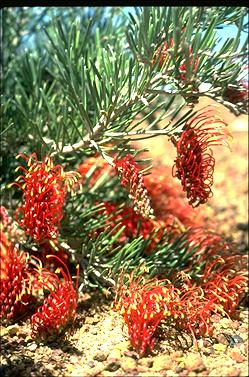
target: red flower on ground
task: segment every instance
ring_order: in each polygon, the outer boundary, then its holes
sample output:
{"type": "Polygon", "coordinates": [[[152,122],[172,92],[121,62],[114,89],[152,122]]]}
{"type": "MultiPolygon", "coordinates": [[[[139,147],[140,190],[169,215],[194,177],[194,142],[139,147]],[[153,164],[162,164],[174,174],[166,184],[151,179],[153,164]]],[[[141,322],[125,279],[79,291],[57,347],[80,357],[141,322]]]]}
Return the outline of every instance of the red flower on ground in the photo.
{"type": "Polygon", "coordinates": [[[248,275],[247,266],[242,267],[243,263],[238,271],[232,268],[233,264],[236,269],[236,263],[242,259],[243,256],[237,255],[235,259],[233,255],[232,262],[229,257],[227,258],[216,257],[213,261],[207,264],[203,276],[201,283],[202,288],[207,299],[215,302],[216,308],[217,311],[224,312],[230,316],[236,315],[238,306],[246,292],[248,292],[248,275]]]}
{"type": "Polygon", "coordinates": [[[19,251],[18,246],[14,246],[10,241],[8,236],[2,229],[2,225],[1,223],[0,232],[0,257],[1,262],[0,267],[0,290],[1,294],[0,311],[0,318],[4,320],[16,319],[29,310],[29,306],[34,302],[32,282],[30,271],[29,257],[27,253],[19,251]]]}
{"type": "Polygon", "coordinates": [[[144,184],[144,180],[143,176],[139,170],[139,166],[134,160],[132,155],[129,154],[122,158],[114,161],[114,166],[116,171],[119,175],[121,179],[121,185],[129,191],[129,196],[132,200],[134,204],[134,208],[135,212],[146,218],[152,217],[153,213],[153,210],[150,204],[150,200],[148,194],[148,192],[144,184]]]}
{"type": "Polygon", "coordinates": [[[224,99],[225,99],[234,104],[248,100],[248,82],[246,81],[242,81],[239,86],[238,88],[228,87],[225,90],[223,94],[224,99]]]}
{"type": "Polygon", "coordinates": [[[24,175],[19,176],[13,184],[21,188],[23,192],[24,204],[17,209],[17,213],[19,225],[24,229],[27,235],[31,236],[34,241],[41,242],[45,240],[56,239],[61,220],[63,217],[63,207],[67,191],[70,191],[77,183],[78,178],[77,173],[73,172],[65,173],[61,165],[54,165],[50,157],[45,156],[42,162],[38,162],[36,154],[34,153],[29,157],[22,154],[18,156],[26,159],[29,169],[27,170],[20,166],[16,169],[23,169],[24,175]]]}
{"type": "MultiPolygon", "coordinates": [[[[56,272],[61,272],[63,278],[62,282],[57,275],[45,269],[43,269],[41,276],[43,276],[50,281],[48,288],[51,290],[51,281],[53,281],[53,289],[44,301],[42,306],[40,306],[35,314],[31,318],[32,335],[45,339],[50,336],[57,336],[63,333],[67,327],[69,325],[73,323],[76,317],[76,312],[78,297],[77,288],[78,290],[78,278],[79,270],[77,265],[77,275],[76,288],[74,288],[68,268],[60,261],[64,266],[65,272],[63,268],[58,268],[56,272]]],[[[54,257],[58,260],[59,258],[53,255],[47,257],[54,257]]],[[[46,282],[44,282],[44,286],[46,286],[46,282]]]]}
{"type": "Polygon", "coordinates": [[[145,353],[153,348],[155,341],[154,334],[158,326],[163,319],[172,315],[177,317],[181,316],[179,302],[179,291],[167,280],[163,281],[164,285],[159,285],[159,281],[155,279],[146,280],[140,276],[136,277],[135,278],[133,272],[129,277],[128,287],[124,282],[122,275],[119,284],[116,286],[115,307],[123,316],[126,324],[128,328],[128,332],[132,346],[136,349],[140,356],[143,356],[145,353]],[[178,305],[179,307],[178,313],[172,311],[172,307],[176,307],[178,305]]]}
{"type": "Polygon", "coordinates": [[[181,300],[181,309],[183,316],[177,320],[177,326],[181,329],[189,331],[192,335],[195,341],[196,336],[204,336],[208,335],[211,336],[213,332],[213,324],[211,319],[212,313],[214,313],[216,309],[215,303],[215,299],[205,297],[203,289],[189,281],[189,287],[185,290],[182,286],[181,291],[182,291],[181,300]]]}
{"type": "Polygon", "coordinates": [[[195,207],[207,202],[208,198],[212,197],[213,194],[211,188],[213,184],[213,173],[215,164],[215,160],[212,154],[211,146],[220,145],[228,145],[226,140],[230,135],[226,127],[226,123],[219,117],[211,113],[211,109],[206,107],[198,111],[198,113],[190,120],[185,125],[179,140],[174,143],[177,149],[177,157],[172,172],[173,176],[181,180],[183,190],[187,192],[187,197],[189,200],[189,204],[195,207]]]}
{"type": "Polygon", "coordinates": [[[217,258],[206,267],[204,277],[199,286],[196,281],[183,272],[178,273],[174,276],[172,282],[166,279],[159,281],[156,278],[147,280],[140,275],[135,277],[133,272],[129,275],[125,275],[125,282],[122,274],[116,288],[114,306],[123,316],[128,328],[128,332],[132,346],[136,349],[140,356],[144,355],[147,351],[152,349],[155,341],[155,331],[162,320],[167,318],[173,323],[176,328],[190,332],[194,338],[207,335],[212,336],[213,330],[213,324],[212,315],[216,313],[227,316],[234,316],[236,313],[236,309],[240,301],[247,290],[247,277],[246,271],[236,272],[220,258],[217,258]],[[221,267],[220,260],[224,265],[221,267]]]}

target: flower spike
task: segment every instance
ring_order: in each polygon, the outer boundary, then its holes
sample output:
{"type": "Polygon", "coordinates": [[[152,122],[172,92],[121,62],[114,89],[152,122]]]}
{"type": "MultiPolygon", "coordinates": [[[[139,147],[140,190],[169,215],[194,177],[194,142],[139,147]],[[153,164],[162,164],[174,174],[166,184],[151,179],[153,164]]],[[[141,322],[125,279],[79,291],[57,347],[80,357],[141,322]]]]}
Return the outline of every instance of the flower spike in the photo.
{"type": "Polygon", "coordinates": [[[173,176],[181,180],[183,190],[187,192],[187,197],[189,200],[189,204],[195,207],[207,202],[210,197],[212,197],[213,193],[211,188],[213,184],[213,175],[215,163],[212,150],[210,147],[218,145],[224,145],[228,146],[227,138],[231,136],[226,127],[226,123],[218,116],[214,115],[205,107],[199,111],[196,115],[185,124],[181,137],[175,143],[177,150],[177,156],[172,172],[173,176]]]}
{"type": "Polygon", "coordinates": [[[116,172],[120,175],[121,181],[121,185],[129,191],[129,196],[133,201],[135,205],[134,208],[135,212],[142,215],[145,218],[149,218],[153,216],[153,210],[150,204],[150,200],[148,194],[148,192],[144,184],[144,180],[138,165],[134,160],[132,155],[128,154],[123,158],[114,161],[115,163],[115,168],[116,172]]]}
{"type": "Polygon", "coordinates": [[[19,187],[23,192],[24,204],[18,208],[16,213],[18,218],[19,225],[24,229],[27,235],[31,236],[34,241],[39,242],[46,240],[56,239],[61,220],[64,214],[63,211],[64,202],[67,191],[71,191],[77,184],[77,177],[78,173],[74,172],[65,173],[61,165],[54,165],[50,157],[44,156],[42,162],[38,162],[36,154],[32,153],[30,157],[26,156],[22,154],[16,157],[21,157],[25,159],[29,168],[28,170],[21,166],[17,168],[23,170],[23,175],[19,176],[13,184],[19,187]]]}
{"type": "Polygon", "coordinates": [[[62,282],[57,275],[50,272],[43,268],[42,275],[46,276],[47,274],[53,277],[54,282],[54,286],[47,298],[44,300],[43,305],[39,307],[37,311],[31,318],[32,336],[38,336],[41,338],[45,339],[50,336],[57,336],[63,333],[69,325],[73,323],[76,317],[76,312],[78,297],[78,283],[79,269],[77,265],[77,276],[76,289],[74,288],[68,268],[56,255],[47,255],[48,258],[52,257],[59,260],[64,267],[65,271],[61,268],[58,268],[56,272],[60,272],[64,278],[62,282]]]}

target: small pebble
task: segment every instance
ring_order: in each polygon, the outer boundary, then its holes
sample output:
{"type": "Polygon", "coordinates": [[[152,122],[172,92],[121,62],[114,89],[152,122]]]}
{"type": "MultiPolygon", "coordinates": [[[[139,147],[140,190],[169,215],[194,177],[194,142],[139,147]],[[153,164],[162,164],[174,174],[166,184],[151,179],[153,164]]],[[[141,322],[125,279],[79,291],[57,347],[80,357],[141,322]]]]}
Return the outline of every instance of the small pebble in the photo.
{"type": "Polygon", "coordinates": [[[10,325],[12,326],[8,326],[7,330],[9,335],[12,336],[16,335],[19,329],[20,328],[16,325],[10,325]]]}
{"type": "Polygon", "coordinates": [[[33,338],[29,335],[25,337],[25,342],[28,343],[33,341],[33,338]]]}
{"type": "Polygon", "coordinates": [[[93,360],[89,360],[91,361],[88,361],[87,365],[91,368],[92,368],[96,365],[95,364],[93,360]]]}
{"type": "Polygon", "coordinates": [[[118,349],[116,348],[112,350],[111,351],[108,357],[108,361],[110,359],[120,359],[121,357],[121,351],[118,349]]]}
{"type": "Polygon", "coordinates": [[[69,363],[76,364],[78,362],[78,358],[75,356],[71,356],[69,360],[71,362],[69,363]]]}
{"type": "Polygon", "coordinates": [[[225,334],[222,333],[218,334],[216,338],[218,342],[219,343],[224,345],[228,345],[229,344],[230,336],[231,335],[227,335],[225,334]]]}
{"type": "Polygon", "coordinates": [[[243,343],[243,339],[238,335],[235,335],[231,337],[229,345],[230,347],[234,347],[235,345],[239,343],[243,343]]]}
{"type": "Polygon", "coordinates": [[[208,356],[215,353],[214,347],[212,346],[208,347],[204,347],[202,350],[203,354],[207,356],[208,356]]]}
{"type": "Polygon", "coordinates": [[[138,359],[139,357],[136,351],[125,350],[123,353],[124,356],[130,357],[134,359],[138,359]]]}
{"type": "Polygon", "coordinates": [[[201,372],[206,369],[204,362],[200,356],[196,354],[191,354],[187,356],[186,357],[184,361],[185,367],[185,368],[190,371],[192,372],[195,371],[201,372]]]}
{"type": "Polygon", "coordinates": [[[172,359],[168,356],[170,355],[160,355],[156,357],[155,357],[153,361],[153,365],[152,369],[156,371],[171,369],[172,367],[172,359]]]}
{"type": "Polygon", "coordinates": [[[215,350],[215,351],[220,352],[225,352],[225,351],[227,347],[227,345],[219,343],[218,344],[214,344],[213,347],[215,350]]]}
{"type": "Polygon", "coordinates": [[[152,358],[148,358],[144,357],[138,360],[138,364],[145,367],[150,368],[153,366],[153,360],[152,358]]]}
{"type": "Polygon", "coordinates": [[[110,360],[105,369],[109,371],[113,371],[111,372],[118,370],[120,367],[121,366],[120,361],[116,360],[110,360]]]}
{"type": "Polygon", "coordinates": [[[235,349],[231,349],[229,353],[230,357],[238,363],[243,363],[241,362],[245,361],[245,357],[241,354],[240,350],[235,349]]]}
{"type": "Polygon", "coordinates": [[[121,365],[122,369],[128,373],[132,370],[136,368],[137,366],[137,361],[130,357],[124,357],[122,360],[121,365]]]}
{"type": "Polygon", "coordinates": [[[18,355],[12,355],[9,359],[10,363],[13,364],[20,364],[22,361],[22,357],[18,355]]]}
{"type": "Polygon", "coordinates": [[[35,343],[31,343],[31,344],[27,346],[27,349],[32,352],[34,352],[37,348],[37,344],[35,343]]]}
{"type": "Polygon", "coordinates": [[[98,352],[94,355],[93,359],[98,361],[101,362],[105,361],[106,360],[108,355],[107,352],[105,352],[101,351],[103,352],[98,352]]]}

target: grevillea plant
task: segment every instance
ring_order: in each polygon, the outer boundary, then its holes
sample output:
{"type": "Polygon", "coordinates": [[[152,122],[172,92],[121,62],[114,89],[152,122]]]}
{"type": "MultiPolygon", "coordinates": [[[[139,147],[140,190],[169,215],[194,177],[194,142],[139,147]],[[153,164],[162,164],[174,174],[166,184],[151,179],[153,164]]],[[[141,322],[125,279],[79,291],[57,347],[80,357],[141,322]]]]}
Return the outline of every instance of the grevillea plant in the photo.
{"type": "Polygon", "coordinates": [[[28,304],[29,298],[31,302],[31,297],[26,296],[25,286],[24,282],[26,277],[28,267],[28,255],[24,252],[19,252],[18,247],[12,244],[9,239],[7,234],[1,229],[0,247],[1,247],[0,286],[1,295],[0,312],[1,320],[9,320],[17,317],[22,314],[23,306],[28,304]]]}
{"type": "Polygon", "coordinates": [[[48,258],[52,257],[58,260],[64,266],[56,270],[57,273],[61,273],[63,277],[63,282],[56,274],[44,269],[41,271],[41,279],[44,276],[49,277],[50,281],[48,286],[44,281],[44,287],[48,288],[50,292],[48,296],[44,300],[42,305],[38,308],[36,313],[31,316],[31,327],[33,336],[45,339],[51,336],[57,336],[63,333],[68,325],[72,325],[76,317],[76,312],[78,297],[78,279],[79,269],[77,266],[77,279],[75,288],[72,282],[71,276],[67,267],[57,256],[47,255],[48,258]],[[51,276],[53,279],[53,283],[51,287],[51,276]]]}
{"type": "Polygon", "coordinates": [[[236,273],[225,267],[224,259],[216,258],[211,264],[207,265],[202,282],[199,284],[184,273],[176,274],[172,281],[167,280],[147,279],[143,277],[134,275],[134,271],[127,277],[125,282],[122,273],[115,290],[116,294],[115,299],[114,308],[121,313],[127,326],[129,338],[132,345],[141,357],[148,351],[152,349],[156,339],[154,334],[157,328],[163,319],[169,320],[180,330],[188,331],[192,335],[194,339],[201,336],[212,336],[214,328],[214,324],[212,318],[212,314],[216,313],[232,317],[236,316],[239,302],[247,290],[247,284],[248,278],[246,269],[240,273],[236,273]],[[220,262],[224,263],[223,269],[219,268],[211,278],[208,277],[212,269],[220,266],[220,262]]]}
{"type": "Polygon", "coordinates": [[[27,252],[20,250],[18,244],[13,245],[9,238],[7,233],[2,230],[2,223],[1,225],[1,231],[0,254],[1,258],[0,275],[1,300],[0,307],[0,316],[1,320],[8,322],[19,318],[23,315],[27,315],[30,311],[32,306],[36,305],[36,298],[43,290],[43,285],[51,286],[52,280],[48,275],[42,282],[40,278],[41,262],[36,258],[30,256],[27,252]]]}
{"type": "Polygon", "coordinates": [[[69,172],[65,173],[61,165],[54,165],[52,159],[46,155],[41,163],[38,161],[36,153],[32,153],[30,157],[22,154],[16,156],[24,158],[27,162],[28,170],[20,166],[16,170],[23,170],[23,175],[20,175],[12,185],[18,186],[23,192],[23,204],[17,208],[16,212],[19,224],[34,241],[40,242],[57,238],[58,230],[61,221],[63,217],[63,207],[67,191],[71,191],[77,183],[79,174],[75,172],[69,172]]]}
{"type": "Polygon", "coordinates": [[[138,164],[134,160],[132,155],[129,154],[122,158],[115,159],[114,166],[115,164],[115,169],[120,176],[121,182],[121,186],[125,187],[128,190],[130,199],[134,202],[134,210],[145,218],[153,217],[153,210],[150,204],[150,200],[148,194],[148,192],[145,186],[143,176],[140,171],[138,164]]]}
{"type": "Polygon", "coordinates": [[[238,306],[243,296],[248,290],[248,281],[247,260],[246,256],[236,255],[237,256],[216,257],[206,265],[200,285],[202,286],[205,295],[210,301],[214,301],[217,309],[217,311],[223,311],[230,316],[236,316],[238,313],[238,306]],[[234,270],[235,266],[239,266],[238,259],[243,261],[238,271],[234,270]]]}
{"type": "Polygon", "coordinates": [[[128,282],[125,283],[122,275],[116,288],[116,294],[114,308],[120,311],[128,328],[128,332],[131,343],[138,353],[141,356],[153,348],[156,339],[154,334],[158,326],[164,317],[168,317],[172,315],[172,308],[178,306],[177,312],[173,313],[174,316],[180,315],[180,304],[179,295],[180,291],[172,286],[168,280],[162,281],[159,282],[157,279],[153,279],[147,280],[140,276],[136,276],[132,273],[128,278],[128,282]]]}
{"type": "Polygon", "coordinates": [[[153,231],[156,232],[155,238],[152,240],[155,241],[160,239],[160,234],[167,225],[162,221],[151,218],[146,219],[142,216],[134,211],[134,209],[129,207],[120,208],[115,204],[108,202],[104,202],[104,207],[103,211],[109,215],[108,219],[106,222],[105,226],[114,227],[119,223],[120,227],[125,227],[122,233],[118,239],[118,241],[122,243],[131,239],[139,232],[145,239],[149,237],[153,231]]]}
{"type": "Polygon", "coordinates": [[[0,272],[0,288],[1,292],[0,315],[1,321],[8,323],[31,314],[37,306],[39,301],[44,298],[45,292],[50,291],[49,296],[44,300],[43,304],[31,318],[32,332],[34,336],[38,335],[46,339],[50,335],[63,333],[68,323],[72,323],[76,314],[77,296],[77,282],[76,285],[76,290],[73,286],[70,274],[66,265],[60,257],[65,255],[65,251],[59,251],[56,256],[49,256],[47,251],[52,251],[48,244],[42,243],[43,253],[38,254],[42,257],[55,260],[58,267],[57,271],[62,273],[64,281],[60,280],[58,275],[43,267],[41,260],[30,253],[20,249],[18,243],[14,244],[9,240],[8,230],[13,230],[11,223],[12,219],[8,216],[7,210],[1,207],[0,240],[0,255],[1,259],[0,272]]]}
{"type": "Polygon", "coordinates": [[[42,262],[43,267],[45,267],[52,271],[55,271],[57,267],[61,267],[62,263],[67,265],[68,267],[69,265],[69,254],[67,250],[59,244],[57,240],[53,241],[49,240],[51,241],[44,242],[38,245],[37,249],[30,250],[30,254],[36,256],[38,256],[40,261],[42,262]],[[58,258],[48,258],[46,257],[51,254],[55,254],[58,258]]]}
{"type": "MultiPolygon", "coordinates": [[[[147,251],[152,251],[161,239],[167,229],[171,236],[179,236],[185,230],[190,227],[194,227],[195,225],[204,223],[204,214],[199,210],[194,210],[187,202],[185,198],[180,184],[176,183],[171,175],[171,168],[157,160],[157,165],[153,167],[152,173],[143,177],[144,182],[154,213],[154,217],[145,218],[139,213],[135,212],[134,208],[121,206],[121,209],[118,204],[107,201],[103,202],[104,208],[98,213],[105,213],[109,215],[105,225],[112,228],[116,227],[118,223],[124,228],[118,240],[121,243],[131,240],[138,234],[142,235],[144,239],[152,238],[150,245],[148,247],[147,251]]],[[[90,178],[93,185],[98,176],[90,178]]],[[[85,171],[86,175],[92,167],[85,171]]],[[[88,167],[88,162],[84,165],[88,167]]]]}
{"type": "Polygon", "coordinates": [[[116,308],[123,314],[133,346],[141,357],[154,347],[157,326],[166,318],[184,331],[190,331],[195,337],[213,333],[212,313],[236,316],[237,307],[246,290],[245,263],[234,246],[207,228],[203,205],[212,197],[215,162],[213,151],[217,145],[230,146],[228,124],[218,115],[217,106],[202,107],[202,97],[206,96],[239,114],[248,112],[245,86],[241,82],[248,54],[246,45],[240,47],[247,9],[240,7],[214,8],[178,7],[136,7],[130,12],[122,12],[121,7],[85,7],[58,9],[54,20],[53,9],[45,8],[37,24],[37,12],[31,8],[5,8],[4,65],[8,74],[3,75],[3,96],[1,145],[3,172],[0,182],[4,205],[0,208],[1,223],[1,317],[6,321],[18,319],[22,309],[27,311],[32,302],[40,307],[31,320],[33,337],[59,336],[75,320],[78,295],[93,287],[116,292],[116,308]],[[228,24],[238,28],[235,39],[226,39],[219,50],[217,43],[219,29],[228,24]],[[158,137],[165,147],[156,166],[148,139],[158,137]],[[176,156],[167,169],[163,162],[167,150],[163,140],[173,141],[176,156]],[[74,286],[69,271],[73,271],[80,264],[80,288],[74,286]],[[115,279],[122,270],[123,276],[115,286],[115,279]],[[200,110],[195,111],[192,105],[199,102],[200,110]],[[25,163],[19,167],[15,156],[25,163]],[[145,264],[147,273],[139,278],[145,264]],[[15,168],[21,174],[15,179],[15,168]],[[141,148],[140,140],[147,142],[141,148]]]}
{"type": "Polygon", "coordinates": [[[218,145],[224,145],[228,146],[228,138],[230,135],[225,123],[221,118],[213,113],[212,109],[207,107],[202,109],[184,125],[182,134],[178,140],[172,139],[177,149],[177,157],[173,169],[173,176],[177,177],[181,182],[190,204],[194,207],[196,207],[207,202],[208,198],[212,197],[213,174],[215,163],[211,147],[218,145]]]}
{"type": "Polygon", "coordinates": [[[62,267],[57,267],[57,272],[62,274],[63,280],[59,279],[58,275],[42,267],[41,261],[34,257],[30,257],[28,253],[20,252],[17,246],[13,246],[8,237],[1,229],[1,267],[0,282],[1,294],[0,315],[1,321],[9,322],[18,319],[23,316],[27,316],[37,305],[39,300],[44,297],[44,291],[50,291],[49,295],[44,299],[43,303],[31,317],[32,336],[38,336],[45,339],[50,336],[62,334],[68,325],[73,323],[76,315],[76,311],[78,296],[78,276],[77,278],[76,287],[74,288],[68,268],[58,256],[46,255],[50,258],[56,259],[62,267]]]}

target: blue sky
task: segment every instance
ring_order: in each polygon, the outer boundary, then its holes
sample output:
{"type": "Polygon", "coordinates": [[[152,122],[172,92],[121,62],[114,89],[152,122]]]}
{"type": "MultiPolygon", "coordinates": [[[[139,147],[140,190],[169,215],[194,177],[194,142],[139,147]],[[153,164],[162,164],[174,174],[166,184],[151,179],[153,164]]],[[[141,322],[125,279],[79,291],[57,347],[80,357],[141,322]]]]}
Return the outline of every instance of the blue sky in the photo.
{"type": "MultiPolygon", "coordinates": [[[[234,25],[225,25],[223,29],[219,29],[217,34],[222,40],[216,46],[217,49],[219,49],[227,38],[231,38],[236,36],[237,31],[237,27],[234,25]]],[[[239,48],[241,48],[245,42],[248,37],[248,34],[244,32],[241,33],[241,38],[239,48]]]]}
{"type": "MultiPolygon", "coordinates": [[[[236,25],[232,25],[228,24],[230,25],[223,25],[225,26],[221,29],[218,29],[217,35],[220,39],[221,37],[221,41],[216,45],[215,50],[218,50],[224,43],[224,42],[227,38],[231,38],[235,37],[237,32],[237,28],[236,25]]],[[[241,35],[241,39],[240,43],[239,48],[241,48],[245,42],[246,38],[248,38],[248,34],[244,32],[242,32],[241,35]]],[[[133,14],[134,14],[134,7],[123,7],[123,9],[124,13],[128,15],[129,12],[133,14]]]]}
{"type": "MultiPolygon", "coordinates": [[[[217,35],[221,39],[219,43],[215,46],[215,50],[218,50],[224,43],[227,38],[232,38],[236,36],[237,31],[237,27],[234,25],[224,25],[224,27],[223,28],[218,30],[217,35]]],[[[125,7],[121,7],[123,11],[127,16],[129,11],[133,15],[135,11],[135,7],[123,6],[125,7]]],[[[248,33],[242,32],[241,35],[241,39],[240,43],[239,48],[242,47],[245,41],[248,37],[248,33]]],[[[32,37],[30,38],[29,36],[29,39],[25,41],[26,45],[26,47],[28,47],[32,46],[34,41],[32,37]]],[[[43,7],[33,7],[34,11],[38,14],[42,11],[43,7]]],[[[54,8],[55,12],[57,7],[51,7],[54,8]]],[[[92,8],[90,7],[84,7],[87,8],[92,8]]],[[[109,8],[111,7],[107,7],[105,8],[109,8]]]]}

